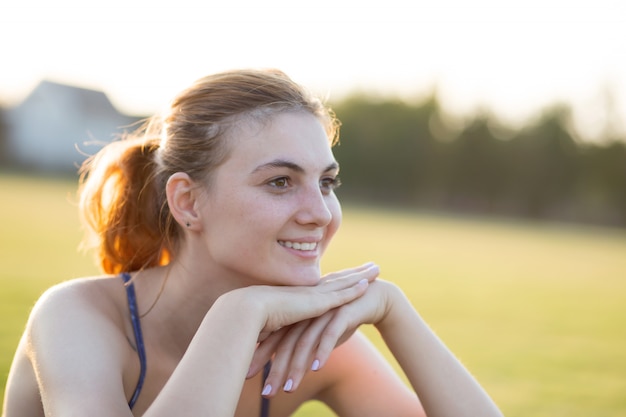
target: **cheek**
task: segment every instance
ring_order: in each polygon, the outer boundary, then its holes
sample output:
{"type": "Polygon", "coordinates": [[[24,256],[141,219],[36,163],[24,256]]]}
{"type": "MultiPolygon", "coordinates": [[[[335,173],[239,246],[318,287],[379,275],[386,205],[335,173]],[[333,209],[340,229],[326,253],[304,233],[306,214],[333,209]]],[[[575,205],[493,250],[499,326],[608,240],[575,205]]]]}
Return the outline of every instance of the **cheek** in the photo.
{"type": "Polygon", "coordinates": [[[285,204],[277,204],[261,199],[249,199],[231,207],[227,215],[230,227],[238,231],[238,234],[245,235],[248,239],[252,236],[261,238],[270,235],[275,235],[279,229],[283,226],[286,218],[289,218],[289,212],[285,212],[285,204]]]}
{"type": "Polygon", "coordinates": [[[335,195],[332,199],[328,204],[328,208],[332,215],[332,220],[328,226],[327,231],[328,241],[332,238],[339,228],[341,224],[342,218],[342,214],[341,205],[335,195]]]}

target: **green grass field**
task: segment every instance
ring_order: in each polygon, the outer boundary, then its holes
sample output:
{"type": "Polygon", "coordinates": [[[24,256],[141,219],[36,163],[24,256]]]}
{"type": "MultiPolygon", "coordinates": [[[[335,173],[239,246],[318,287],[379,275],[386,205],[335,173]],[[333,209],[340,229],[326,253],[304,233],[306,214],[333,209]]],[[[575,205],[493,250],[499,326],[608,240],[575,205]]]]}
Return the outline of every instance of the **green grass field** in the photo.
{"type": "MultiPolygon", "coordinates": [[[[344,223],[325,260],[325,270],[338,269],[372,260],[381,264],[383,277],[399,284],[433,328],[475,375],[509,417],[525,416],[614,417],[626,415],[626,231],[580,226],[464,219],[431,215],[398,213],[344,207],[344,223]]],[[[56,282],[97,272],[90,258],[77,253],[80,234],[73,198],[74,182],[10,176],[0,176],[0,361],[0,387],[3,391],[12,356],[31,306],[44,289],[56,282]]],[[[296,413],[301,417],[334,415],[320,405],[311,403],[296,413]]],[[[365,332],[388,354],[373,330],[366,327],[365,332]]]]}

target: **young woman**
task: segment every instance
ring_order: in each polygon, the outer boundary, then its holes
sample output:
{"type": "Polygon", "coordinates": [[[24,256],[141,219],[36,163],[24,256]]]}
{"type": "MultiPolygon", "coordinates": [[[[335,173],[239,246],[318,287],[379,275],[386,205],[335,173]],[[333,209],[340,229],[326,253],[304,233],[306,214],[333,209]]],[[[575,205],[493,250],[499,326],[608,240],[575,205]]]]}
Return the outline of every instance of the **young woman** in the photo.
{"type": "Polygon", "coordinates": [[[177,96],[162,123],[154,119],[136,135],[109,144],[82,168],[80,212],[95,244],[105,276],[67,281],[47,291],[35,305],[13,361],[5,396],[3,417],[42,416],[288,416],[310,399],[322,400],[340,416],[501,416],[498,409],[474,379],[426,325],[399,288],[378,278],[378,267],[371,263],[321,277],[320,258],[341,223],[341,210],[333,190],[339,185],[338,166],[331,149],[338,136],[338,123],[331,111],[279,71],[241,70],[205,77],[177,96]],[[366,323],[375,325],[411,383],[414,393],[396,375],[356,328],[366,323]]]}

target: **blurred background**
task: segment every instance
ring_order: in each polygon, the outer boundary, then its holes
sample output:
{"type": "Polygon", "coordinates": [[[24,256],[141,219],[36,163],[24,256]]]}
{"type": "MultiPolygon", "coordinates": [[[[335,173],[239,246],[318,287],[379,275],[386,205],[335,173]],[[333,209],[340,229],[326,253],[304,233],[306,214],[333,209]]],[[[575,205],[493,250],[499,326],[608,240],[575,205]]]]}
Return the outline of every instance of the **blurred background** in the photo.
{"type": "MultiPolygon", "coordinates": [[[[507,415],[581,415],[618,416],[626,412],[626,332],[626,108],[626,7],[619,1],[424,1],[348,2],[323,0],[302,6],[286,1],[257,2],[238,0],[218,4],[187,1],[28,1],[0,3],[0,194],[3,202],[0,212],[0,315],[6,318],[0,326],[0,381],[5,379],[11,357],[32,303],[46,287],[67,278],[96,272],[91,261],[75,254],[80,235],[73,199],[79,163],[132,124],[165,108],[174,95],[205,74],[241,67],[276,67],[327,99],[343,123],[340,145],[335,148],[343,184],[339,192],[346,211],[345,227],[327,261],[328,268],[340,268],[364,260],[380,260],[402,283],[436,328],[481,378],[507,415]]],[[[315,408],[298,415],[332,415],[315,408]]]]}
{"type": "Polygon", "coordinates": [[[28,1],[1,5],[0,34],[3,44],[0,83],[0,155],[3,167],[75,174],[77,164],[96,149],[92,142],[105,142],[134,121],[160,111],[176,93],[202,75],[236,67],[276,67],[328,99],[344,123],[342,145],[335,150],[344,170],[345,198],[439,210],[579,221],[626,226],[626,68],[624,6],[618,1],[539,2],[453,1],[430,3],[362,2],[356,8],[341,2],[319,2],[312,6],[295,7],[288,2],[231,2],[227,4],[199,6],[191,2],[93,2],[88,6],[72,1],[47,2],[28,1]]]}

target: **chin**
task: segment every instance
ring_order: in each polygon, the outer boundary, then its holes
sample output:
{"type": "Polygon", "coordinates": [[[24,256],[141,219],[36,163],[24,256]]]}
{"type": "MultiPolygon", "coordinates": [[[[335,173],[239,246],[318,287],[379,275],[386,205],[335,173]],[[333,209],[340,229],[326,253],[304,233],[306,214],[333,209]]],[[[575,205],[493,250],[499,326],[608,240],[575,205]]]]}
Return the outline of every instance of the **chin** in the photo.
{"type": "Polygon", "coordinates": [[[320,281],[321,277],[321,270],[318,265],[305,268],[299,268],[287,274],[283,275],[285,277],[284,281],[285,285],[296,286],[313,286],[317,285],[320,281]]]}

